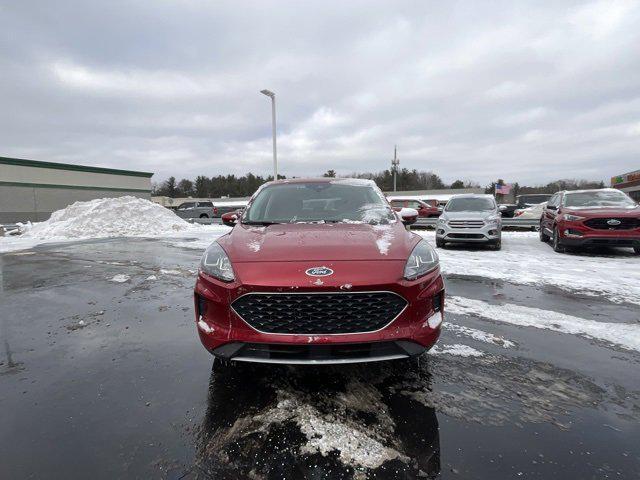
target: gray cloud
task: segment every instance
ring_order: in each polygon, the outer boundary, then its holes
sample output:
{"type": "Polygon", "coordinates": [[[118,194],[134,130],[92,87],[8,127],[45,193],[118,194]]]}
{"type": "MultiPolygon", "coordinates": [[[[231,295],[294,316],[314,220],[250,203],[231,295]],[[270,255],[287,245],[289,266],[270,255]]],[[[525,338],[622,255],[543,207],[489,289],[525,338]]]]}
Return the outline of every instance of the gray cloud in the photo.
{"type": "Polygon", "coordinates": [[[278,94],[280,172],[289,175],[318,175],[330,167],[343,174],[387,168],[395,142],[400,146],[401,167],[436,170],[447,182],[461,177],[486,183],[498,177],[530,184],[563,177],[604,178],[639,167],[640,118],[640,3],[623,1],[586,3],[458,2],[233,2],[181,1],[91,2],[75,1],[43,2],[0,2],[0,94],[5,115],[0,118],[0,155],[155,171],[157,179],[228,173],[269,173],[271,164],[269,103],[258,91],[268,87],[278,94]]]}

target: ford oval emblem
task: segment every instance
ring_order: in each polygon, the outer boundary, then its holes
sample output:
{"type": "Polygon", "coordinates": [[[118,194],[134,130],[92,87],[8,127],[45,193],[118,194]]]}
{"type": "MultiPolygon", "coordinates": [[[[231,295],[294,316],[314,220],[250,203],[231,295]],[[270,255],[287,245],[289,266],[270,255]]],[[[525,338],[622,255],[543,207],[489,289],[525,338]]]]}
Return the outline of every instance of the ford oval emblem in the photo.
{"type": "Polygon", "coordinates": [[[319,267],[314,267],[310,268],[305,271],[306,275],[314,277],[322,277],[331,275],[335,272],[333,270],[327,267],[321,266],[317,266],[319,267]]]}
{"type": "Polygon", "coordinates": [[[616,219],[609,219],[607,222],[608,225],[613,226],[617,226],[621,224],[621,221],[616,219]]]}

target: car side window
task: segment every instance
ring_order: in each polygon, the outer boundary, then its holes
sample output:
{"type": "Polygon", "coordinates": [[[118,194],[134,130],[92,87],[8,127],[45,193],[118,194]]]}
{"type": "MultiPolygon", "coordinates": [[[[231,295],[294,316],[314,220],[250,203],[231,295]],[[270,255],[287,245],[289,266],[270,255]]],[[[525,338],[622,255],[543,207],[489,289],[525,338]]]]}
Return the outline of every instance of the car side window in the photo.
{"type": "Polygon", "coordinates": [[[423,206],[419,203],[421,202],[413,201],[409,201],[408,203],[408,207],[411,208],[416,209],[416,210],[421,208],[423,206]]]}
{"type": "Polygon", "coordinates": [[[559,194],[554,194],[550,199],[547,204],[549,206],[558,206],[559,200],[559,194]]]}
{"type": "Polygon", "coordinates": [[[185,210],[193,207],[194,205],[194,203],[192,202],[187,202],[182,204],[177,208],[180,210],[185,210]]]}
{"type": "Polygon", "coordinates": [[[205,207],[212,208],[213,206],[212,202],[199,202],[199,207],[205,207]]]}

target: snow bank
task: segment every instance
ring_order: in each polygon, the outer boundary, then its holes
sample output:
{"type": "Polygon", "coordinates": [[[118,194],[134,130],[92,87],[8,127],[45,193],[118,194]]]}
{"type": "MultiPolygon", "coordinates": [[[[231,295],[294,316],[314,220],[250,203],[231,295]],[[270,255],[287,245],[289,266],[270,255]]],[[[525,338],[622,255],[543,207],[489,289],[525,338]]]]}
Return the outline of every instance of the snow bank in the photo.
{"type": "Polygon", "coordinates": [[[191,224],[185,221],[166,208],[147,200],[130,196],[114,198],[105,198],[82,202],[76,202],[61,210],[54,212],[48,220],[38,223],[22,225],[23,237],[47,240],[52,238],[59,239],[101,238],[128,236],[153,236],[180,232],[197,231],[202,229],[201,225],[191,224]]]}
{"type": "Polygon", "coordinates": [[[453,296],[446,299],[446,308],[448,313],[469,315],[509,324],[550,330],[558,332],[577,335],[613,344],[628,350],[640,351],[640,326],[633,324],[602,322],[577,317],[557,312],[511,304],[497,305],[478,300],[453,296]]]}

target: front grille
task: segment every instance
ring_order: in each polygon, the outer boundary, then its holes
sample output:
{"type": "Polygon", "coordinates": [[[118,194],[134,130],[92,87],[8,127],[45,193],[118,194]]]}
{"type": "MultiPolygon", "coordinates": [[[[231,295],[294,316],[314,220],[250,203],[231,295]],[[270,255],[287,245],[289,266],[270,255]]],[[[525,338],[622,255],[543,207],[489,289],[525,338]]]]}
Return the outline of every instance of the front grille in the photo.
{"type": "Polygon", "coordinates": [[[312,335],[361,333],[379,330],[392,321],[405,307],[407,303],[403,298],[391,292],[353,292],[351,293],[271,293],[247,294],[232,302],[232,307],[242,319],[256,330],[267,333],[312,335]]]}
{"type": "Polygon", "coordinates": [[[480,220],[452,220],[447,223],[452,228],[482,228],[484,225],[484,221],[480,220]]]}
{"type": "Polygon", "coordinates": [[[447,238],[468,239],[483,239],[486,237],[482,234],[460,233],[452,233],[447,236],[447,238]]]}
{"type": "Polygon", "coordinates": [[[614,217],[612,218],[594,218],[584,221],[584,224],[593,229],[606,230],[628,230],[638,228],[640,228],[640,218],[618,217],[619,218],[614,217]],[[611,225],[608,223],[611,219],[615,222],[621,222],[617,225],[611,225]]]}

